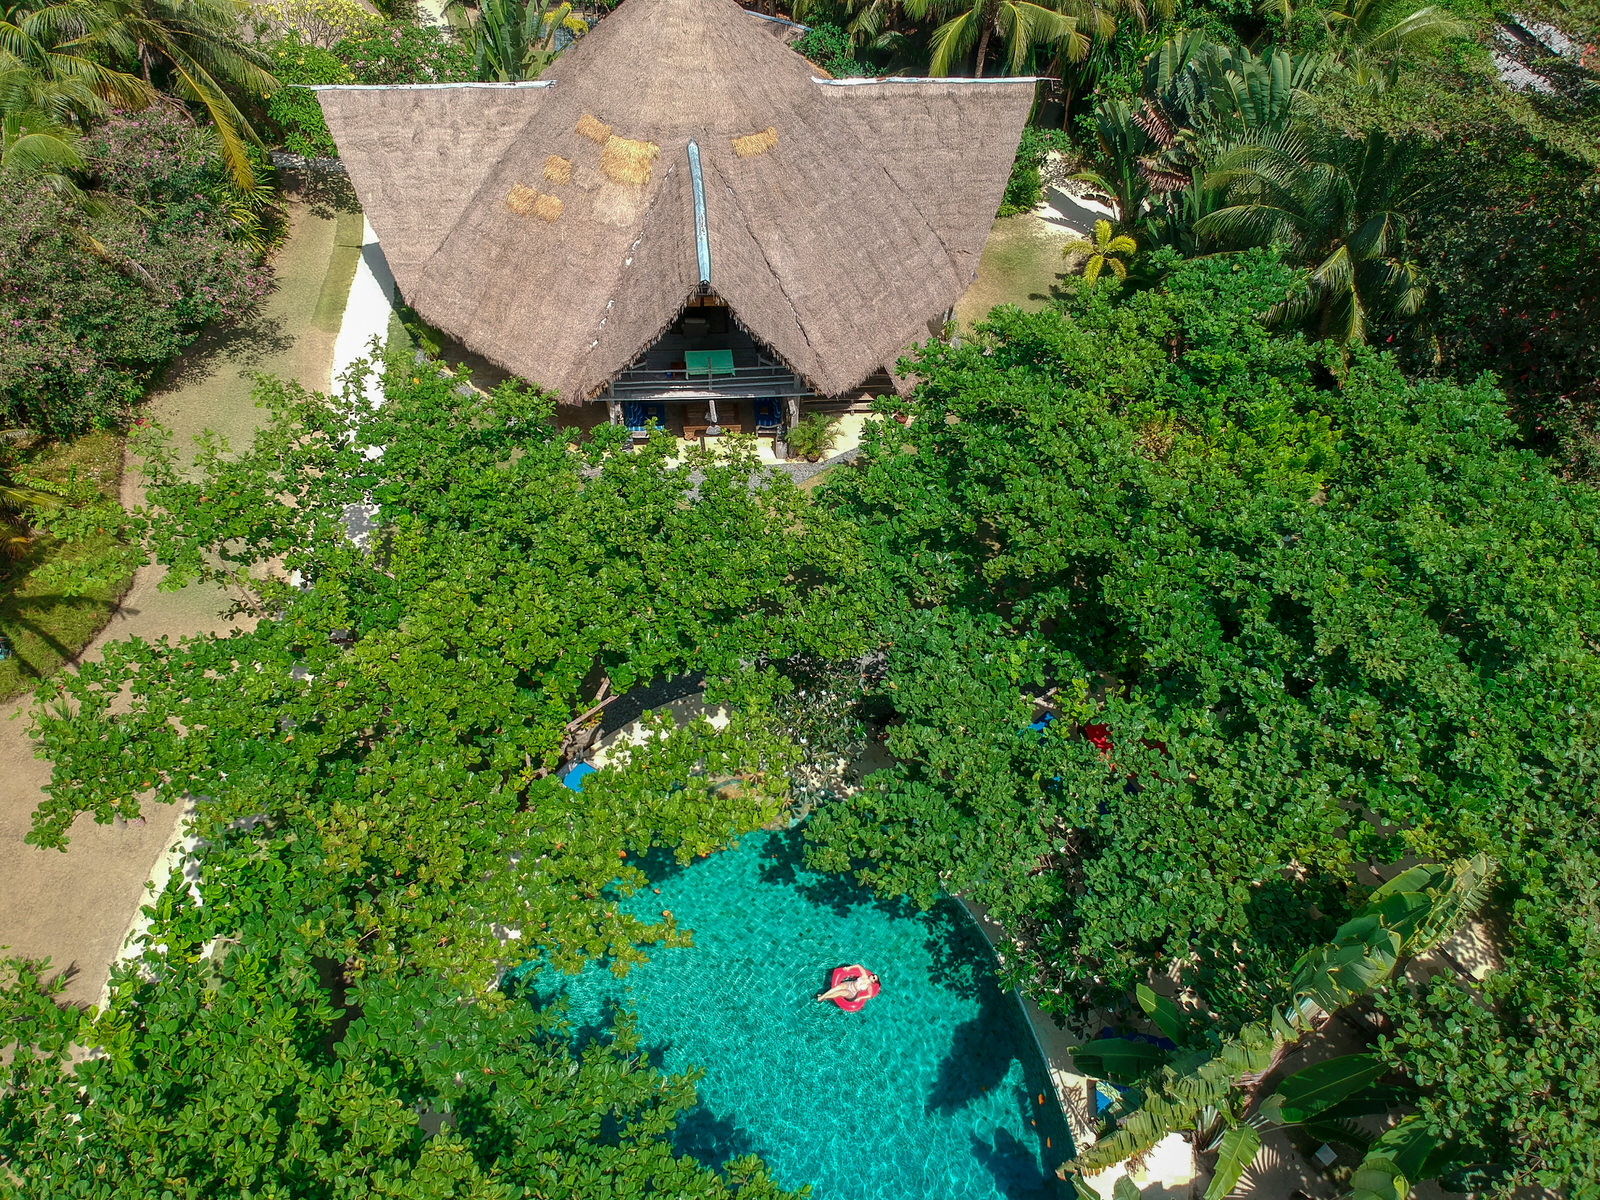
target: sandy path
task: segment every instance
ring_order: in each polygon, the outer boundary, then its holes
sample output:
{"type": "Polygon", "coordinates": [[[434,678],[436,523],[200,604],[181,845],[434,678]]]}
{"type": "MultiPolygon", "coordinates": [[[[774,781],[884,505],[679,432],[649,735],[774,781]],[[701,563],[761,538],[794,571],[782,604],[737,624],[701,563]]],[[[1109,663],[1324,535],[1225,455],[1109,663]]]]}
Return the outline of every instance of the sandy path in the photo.
{"type": "MultiPolygon", "coordinates": [[[[177,806],[151,806],[141,821],[98,826],[86,815],[74,824],[67,853],[23,844],[51,765],[35,757],[27,732],[28,698],[0,709],[0,945],[6,954],[49,959],[67,973],[66,1000],[93,1003],[145,897],[145,884],[176,833],[177,806]]],[[[191,437],[205,427],[224,434],[235,448],[247,444],[263,413],[250,400],[254,374],[263,371],[293,377],[314,388],[326,389],[344,303],[359,260],[363,219],[358,215],[326,216],[294,203],[288,238],[275,259],[276,289],[248,325],[203,337],[172,369],[163,390],[150,399],[147,414],[174,430],[176,447],[192,450],[191,437]]],[[[156,590],[164,569],[152,567],[139,571],[129,593],[103,633],[84,651],[83,660],[98,659],[105,642],[133,637],[170,639],[226,628],[224,596],[214,588],[193,586],[174,593],[156,590]]],[[[131,464],[123,485],[124,504],[138,504],[143,495],[131,464]]]]}

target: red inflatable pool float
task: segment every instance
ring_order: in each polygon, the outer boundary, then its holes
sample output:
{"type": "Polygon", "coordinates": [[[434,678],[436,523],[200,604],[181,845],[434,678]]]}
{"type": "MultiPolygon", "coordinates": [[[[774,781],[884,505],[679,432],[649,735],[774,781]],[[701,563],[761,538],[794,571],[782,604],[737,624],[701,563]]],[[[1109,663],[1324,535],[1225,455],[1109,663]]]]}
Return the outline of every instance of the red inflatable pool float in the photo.
{"type": "MultiPolygon", "coordinates": [[[[859,1012],[865,1005],[867,1000],[878,995],[880,988],[877,980],[868,978],[867,991],[853,1000],[836,997],[833,1002],[846,1012],[859,1012]]],[[[855,967],[838,967],[833,970],[830,980],[830,987],[836,987],[849,980],[871,974],[855,967]]]]}

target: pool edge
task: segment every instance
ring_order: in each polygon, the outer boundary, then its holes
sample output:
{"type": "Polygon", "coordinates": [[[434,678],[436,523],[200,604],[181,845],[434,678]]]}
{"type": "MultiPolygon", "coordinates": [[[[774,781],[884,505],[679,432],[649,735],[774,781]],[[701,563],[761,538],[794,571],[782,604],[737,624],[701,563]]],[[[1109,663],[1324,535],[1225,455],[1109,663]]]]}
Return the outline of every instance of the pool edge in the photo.
{"type": "MultiPolygon", "coordinates": [[[[1044,1013],[1037,1003],[1018,988],[1012,990],[1019,1003],[1023,1018],[1055,1093],[1057,1104],[1074,1144],[1074,1153],[1080,1153],[1097,1141],[1089,1097],[1092,1081],[1074,1069],[1070,1052],[1078,1045],[1044,1013]]],[[[1004,937],[1003,927],[993,920],[981,904],[956,896],[957,900],[984,938],[992,953],[999,954],[997,940],[1004,937]]],[[[1048,1167],[1053,1173],[1060,1163],[1048,1167]]]]}

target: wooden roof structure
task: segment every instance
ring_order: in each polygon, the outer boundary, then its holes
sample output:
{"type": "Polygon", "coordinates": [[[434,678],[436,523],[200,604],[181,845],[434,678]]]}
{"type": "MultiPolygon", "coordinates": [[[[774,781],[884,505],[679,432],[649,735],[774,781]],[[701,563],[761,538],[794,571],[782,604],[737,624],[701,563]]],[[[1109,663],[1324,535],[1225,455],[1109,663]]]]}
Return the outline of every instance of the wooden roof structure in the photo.
{"type": "Polygon", "coordinates": [[[1033,80],[831,80],[787,46],[778,27],[728,0],[627,0],[530,83],[321,88],[318,96],[350,178],[405,299],[422,318],[496,364],[577,404],[594,397],[672,324],[692,296],[710,290],[730,305],[737,320],[821,395],[843,395],[920,339],[971,283],[1033,99],[1033,80]]]}

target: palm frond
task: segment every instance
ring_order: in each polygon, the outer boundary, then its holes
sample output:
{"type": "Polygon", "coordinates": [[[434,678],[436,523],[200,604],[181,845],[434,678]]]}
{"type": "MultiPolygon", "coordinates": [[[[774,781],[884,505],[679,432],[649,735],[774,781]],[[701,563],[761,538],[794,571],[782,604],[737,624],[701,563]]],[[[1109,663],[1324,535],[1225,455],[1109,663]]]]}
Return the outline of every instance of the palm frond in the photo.
{"type": "Polygon", "coordinates": [[[1195,233],[1204,240],[1226,248],[1242,249],[1247,247],[1278,245],[1297,252],[1306,242],[1299,215],[1286,209],[1263,204],[1240,204],[1220,208],[1198,219],[1194,225],[1195,233]]]}
{"type": "Polygon", "coordinates": [[[953,73],[953,68],[976,46],[981,15],[978,8],[973,8],[950,19],[935,29],[930,40],[929,74],[933,76],[947,76],[953,73]]]}
{"type": "Polygon", "coordinates": [[[1077,33],[1077,19],[1028,0],[1003,0],[998,9],[999,25],[1009,45],[1009,65],[1013,74],[1023,73],[1034,47],[1077,38],[1083,41],[1086,54],[1088,40],[1077,33]]]}

